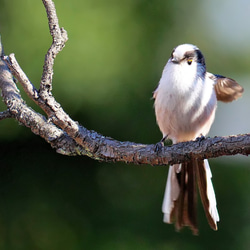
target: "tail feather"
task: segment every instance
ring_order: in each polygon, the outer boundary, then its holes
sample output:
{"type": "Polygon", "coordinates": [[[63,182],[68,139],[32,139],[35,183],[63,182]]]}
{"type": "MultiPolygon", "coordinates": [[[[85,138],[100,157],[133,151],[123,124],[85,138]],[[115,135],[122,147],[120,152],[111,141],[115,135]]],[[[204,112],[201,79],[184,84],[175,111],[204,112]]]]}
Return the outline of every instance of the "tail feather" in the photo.
{"type": "Polygon", "coordinates": [[[184,226],[189,226],[193,232],[193,234],[197,235],[198,233],[197,220],[197,213],[196,208],[197,208],[196,185],[195,170],[194,166],[191,162],[189,163],[185,163],[181,164],[181,172],[176,175],[180,175],[180,194],[176,202],[177,206],[176,205],[175,213],[176,217],[175,226],[178,231],[184,226]]]}
{"type": "Polygon", "coordinates": [[[213,186],[211,179],[212,178],[212,174],[207,160],[201,161],[203,160],[198,160],[196,165],[197,173],[197,181],[202,203],[204,208],[207,219],[209,224],[212,229],[217,230],[217,223],[219,220],[219,215],[217,210],[217,206],[215,194],[213,186]]]}
{"type": "Polygon", "coordinates": [[[171,215],[173,210],[175,206],[175,202],[177,199],[179,195],[180,191],[180,186],[178,182],[176,173],[178,173],[179,169],[178,171],[179,165],[177,164],[175,165],[169,166],[169,170],[168,175],[165,192],[162,208],[162,212],[164,213],[164,222],[167,223],[172,223],[172,217],[171,215]]]}
{"type": "Polygon", "coordinates": [[[185,226],[189,226],[195,235],[198,234],[197,217],[197,196],[196,179],[197,181],[203,206],[210,226],[215,230],[217,229],[217,221],[219,221],[219,217],[216,205],[216,200],[211,179],[211,172],[207,160],[203,161],[194,159],[187,163],[172,165],[169,169],[168,178],[163,203],[162,210],[164,214],[164,222],[169,223],[173,223],[175,220],[175,226],[178,231],[185,226]]]}
{"type": "Polygon", "coordinates": [[[187,204],[188,218],[189,222],[188,226],[190,226],[194,234],[198,234],[197,215],[197,196],[196,177],[196,173],[195,168],[193,162],[186,164],[187,172],[186,177],[187,187],[186,191],[188,199],[187,200],[187,204]]]}

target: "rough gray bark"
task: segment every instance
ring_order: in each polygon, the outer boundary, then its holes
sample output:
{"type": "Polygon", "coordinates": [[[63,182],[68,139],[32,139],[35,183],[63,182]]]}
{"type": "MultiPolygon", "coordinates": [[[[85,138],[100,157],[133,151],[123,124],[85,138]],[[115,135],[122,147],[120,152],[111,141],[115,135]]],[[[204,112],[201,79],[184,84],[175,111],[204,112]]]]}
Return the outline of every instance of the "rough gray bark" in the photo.
{"type": "Polygon", "coordinates": [[[16,119],[25,126],[30,128],[33,133],[38,135],[46,140],[59,153],[67,155],[86,155],[94,159],[104,161],[120,161],[129,163],[140,164],[162,165],[178,163],[188,161],[192,157],[202,159],[206,159],[218,157],[224,155],[232,155],[239,154],[246,155],[250,154],[250,134],[234,136],[209,138],[202,140],[180,143],[167,147],[163,147],[160,152],[155,153],[155,145],[147,145],[130,142],[121,142],[87,129],[80,125],[69,116],[55,99],[52,94],[52,85],[54,60],[56,56],[63,48],[68,38],[65,30],[59,26],[56,10],[52,0],[42,0],[46,10],[49,24],[50,33],[53,39],[53,41],[45,57],[42,77],[39,90],[35,88],[21,68],[15,58],[14,53],[7,56],[4,55],[1,42],[0,45],[0,87],[2,91],[2,98],[8,110],[0,112],[0,120],[8,118],[16,119]],[[36,112],[31,108],[26,105],[17,88],[13,76],[17,79],[28,96],[31,99],[40,107],[45,111],[46,117],[36,112]]]}

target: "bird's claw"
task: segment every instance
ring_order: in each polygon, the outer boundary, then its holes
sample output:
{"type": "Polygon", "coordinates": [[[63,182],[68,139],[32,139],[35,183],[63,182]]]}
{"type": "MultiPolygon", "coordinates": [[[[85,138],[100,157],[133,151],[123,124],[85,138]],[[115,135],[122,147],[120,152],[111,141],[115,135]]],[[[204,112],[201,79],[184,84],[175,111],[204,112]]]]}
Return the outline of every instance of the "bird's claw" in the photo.
{"type": "Polygon", "coordinates": [[[163,137],[160,142],[156,143],[154,149],[154,150],[157,154],[161,152],[163,147],[164,147],[164,143],[168,136],[167,135],[163,137]]]}
{"type": "Polygon", "coordinates": [[[206,139],[206,137],[201,134],[199,138],[198,136],[195,140],[195,141],[200,142],[206,139]]]}
{"type": "Polygon", "coordinates": [[[156,143],[154,147],[154,150],[157,154],[161,152],[163,147],[164,147],[164,142],[160,141],[161,142],[156,143]]]}

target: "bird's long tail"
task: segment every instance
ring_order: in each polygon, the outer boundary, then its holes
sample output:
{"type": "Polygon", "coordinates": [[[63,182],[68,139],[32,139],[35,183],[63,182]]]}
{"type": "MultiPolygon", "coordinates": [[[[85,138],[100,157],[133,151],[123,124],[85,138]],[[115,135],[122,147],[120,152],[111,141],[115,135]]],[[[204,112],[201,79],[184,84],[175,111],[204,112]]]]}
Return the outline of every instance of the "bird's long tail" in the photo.
{"type": "Polygon", "coordinates": [[[219,217],[216,205],[216,200],[211,178],[212,177],[208,162],[207,160],[198,160],[194,159],[187,163],[178,164],[170,166],[168,176],[162,209],[164,216],[164,222],[171,223],[175,222],[176,229],[179,231],[183,226],[189,226],[193,232],[193,234],[198,234],[197,215],[197,184],[207,219],[212,229],[217,230],[217,222],[219,221],[219,217]]]}

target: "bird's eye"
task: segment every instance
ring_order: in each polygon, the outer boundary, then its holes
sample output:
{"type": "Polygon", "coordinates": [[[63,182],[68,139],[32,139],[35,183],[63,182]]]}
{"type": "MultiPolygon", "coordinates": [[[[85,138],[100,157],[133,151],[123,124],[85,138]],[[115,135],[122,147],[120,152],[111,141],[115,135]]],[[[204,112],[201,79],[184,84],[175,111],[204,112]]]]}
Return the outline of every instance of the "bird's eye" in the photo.
{"type": "Polygon", "coordinates": [[[187,63],[189,64],[187,65],[191,65],[193,60],[192,59],[188,59],[187,63]]]}

